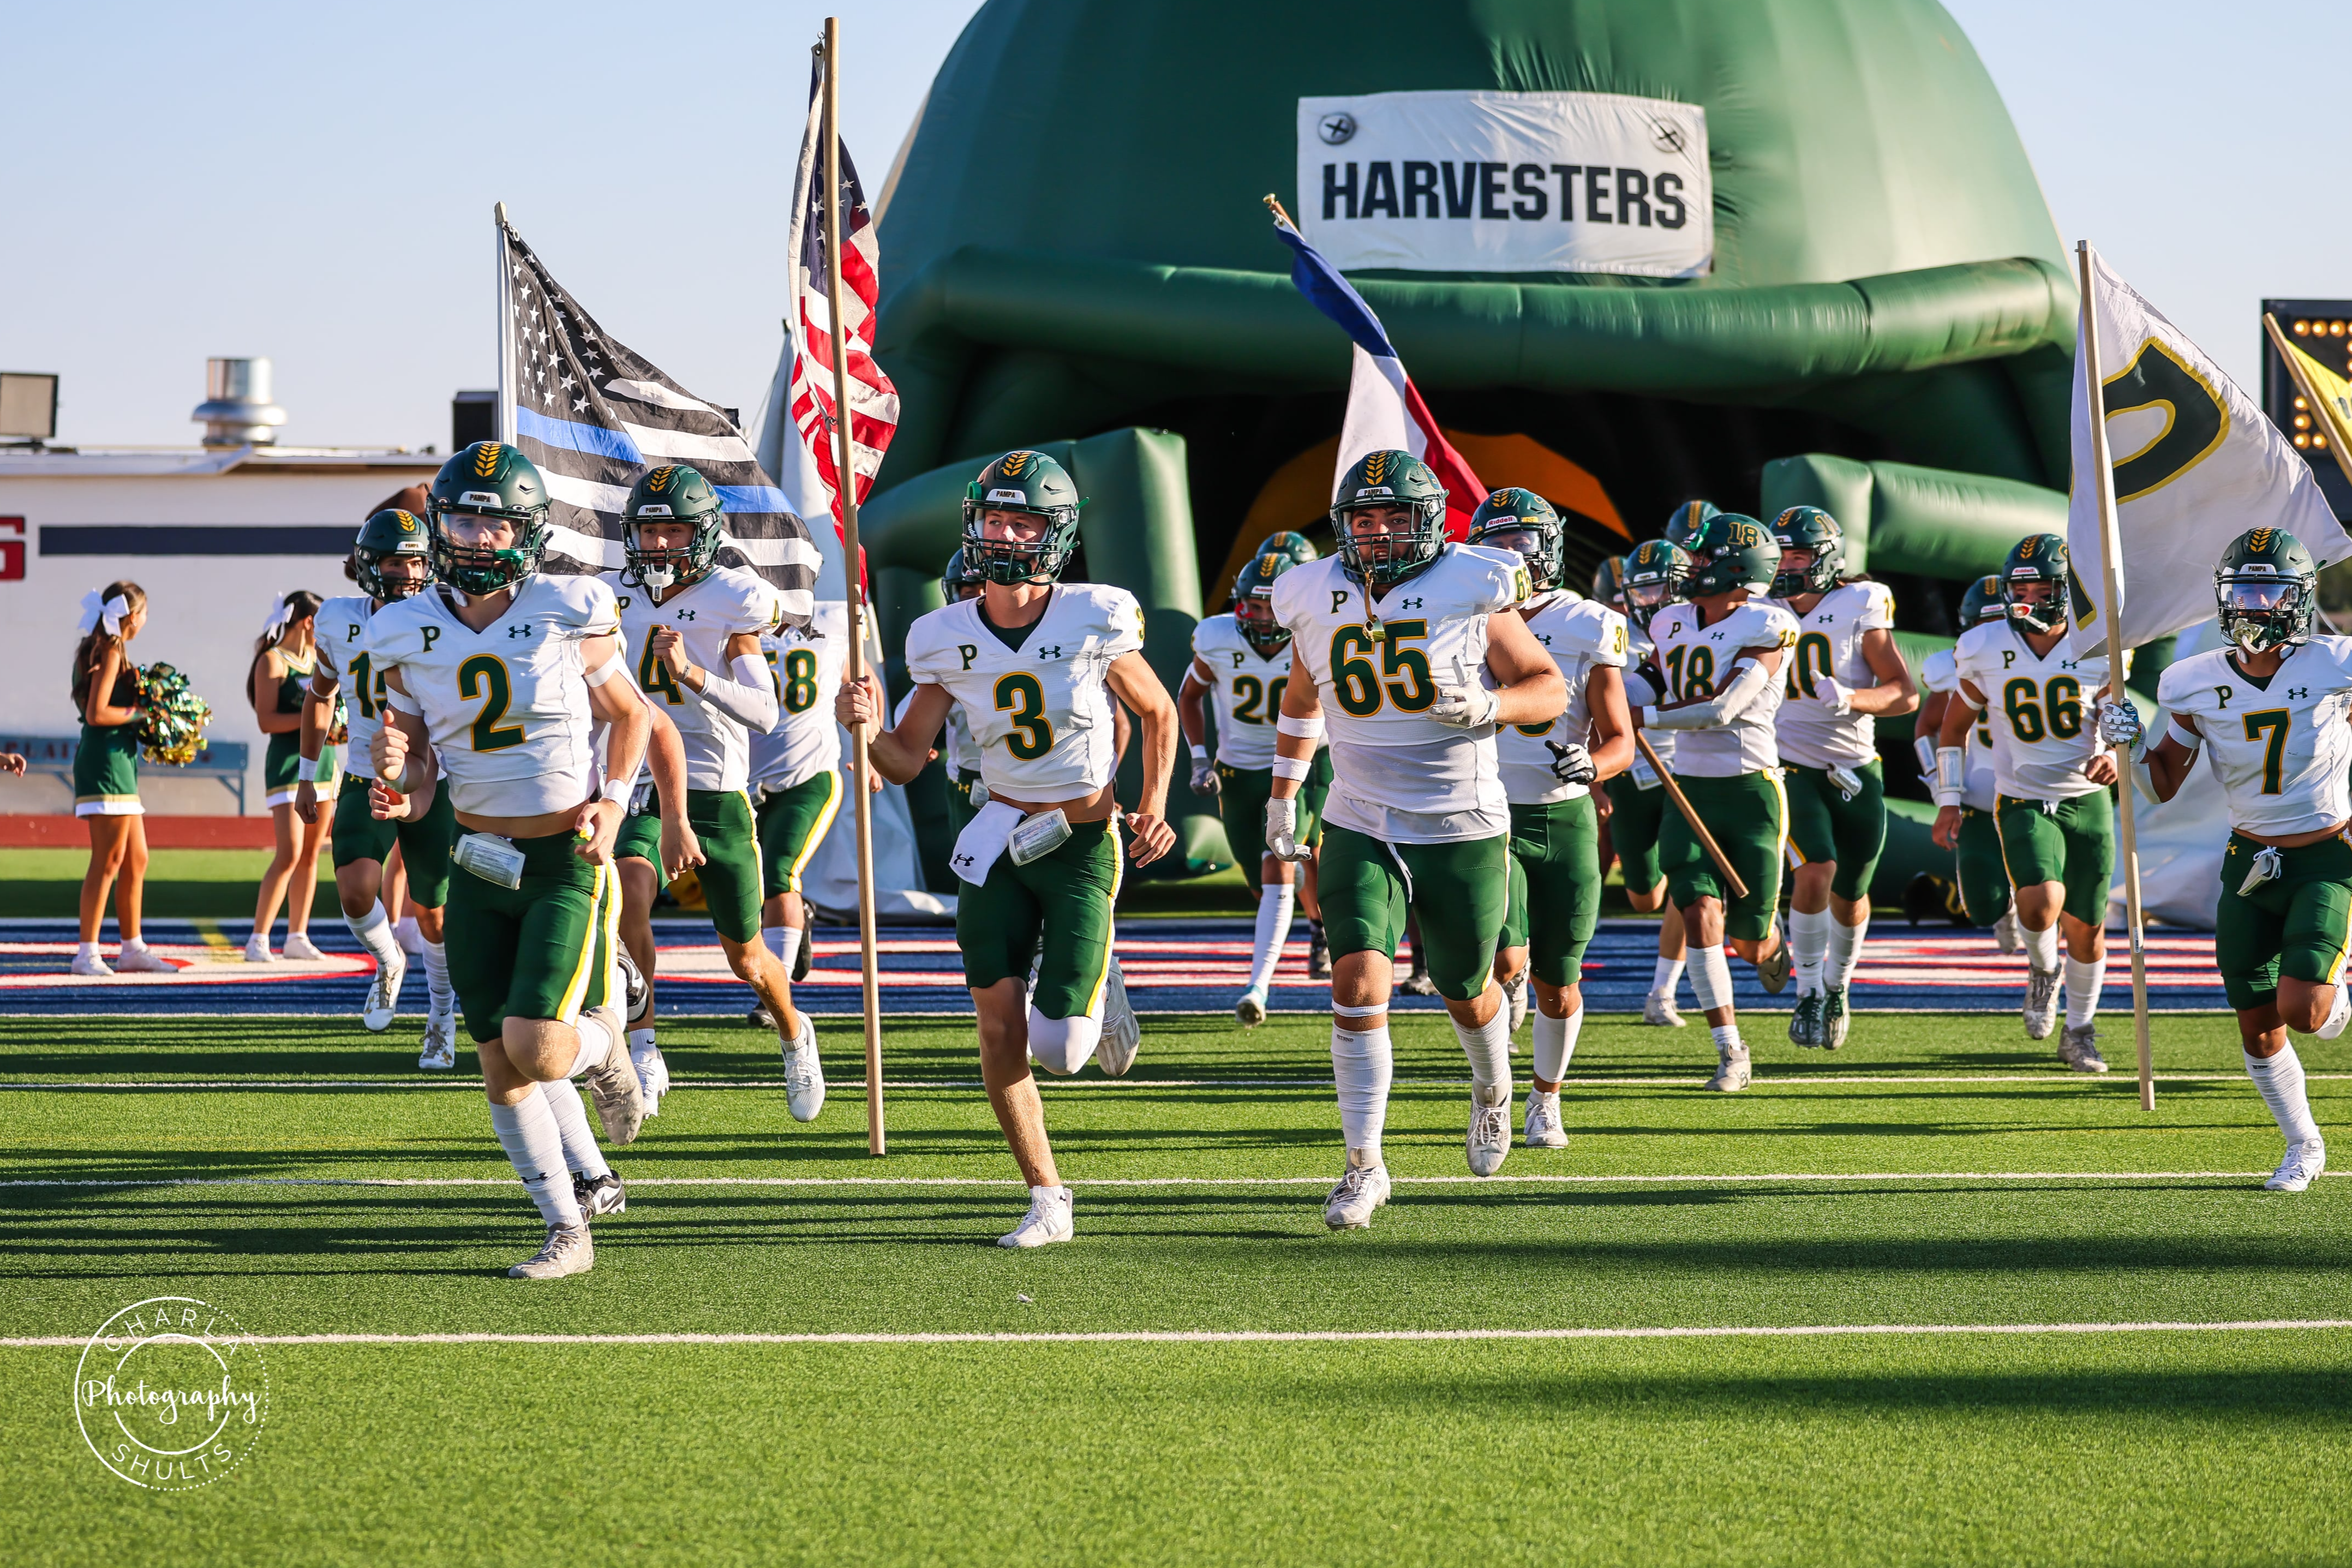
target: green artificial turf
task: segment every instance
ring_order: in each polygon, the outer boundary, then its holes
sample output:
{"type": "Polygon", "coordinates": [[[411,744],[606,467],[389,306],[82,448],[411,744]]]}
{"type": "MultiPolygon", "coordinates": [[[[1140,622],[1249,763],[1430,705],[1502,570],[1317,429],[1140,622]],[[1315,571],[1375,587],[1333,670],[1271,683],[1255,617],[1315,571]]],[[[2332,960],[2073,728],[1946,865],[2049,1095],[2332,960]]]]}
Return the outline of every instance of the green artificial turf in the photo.
{"type": "MultiPolygon", "coordinates": [[[[537,1230],[470,1088],[418,1087],[412,1042],[331,1019],[0,1020],[0,1182],[194,1181],[194,1185],[0,1186],[0,1335],[80,1337],[122,1305],[167,1292],[214,1301],[256,1333],[1034,1333],[2087,1324],[2352,1318],[2352,1230],[2336,1178],[2296,1197],[2256,1191],[2279,1146],[2222,1016],[2159,1017],[2158,1110],[2139,1110],[2123,1036],[2109,1079],[2068,1076],[2005,1015],[1862,1016],[1845,1051],[1804,1054],[1758,1035],[1759,1086],[1741,1097],[1707,1094],[1705,1032],[1589,1024],[1563,1099],[1571,1146],[1510,1155],[1503,1179],[1465,1179],[1465,1067],[1442,1019],[1402,1016],[1387,1144],[1397,1195],[1370,1232],[1331,1236],[1318,1215],[1339,1151],[1321,1020],[1153,1019],[1131,1079],[1046,1083],[1046,1115],[1077,1200],[1078,1241],[1026,1255],[991,1247],[1025,1201],[973,1078],[968,1026],[894,1021],[886,1040],[890,1155],[868,1156],[855,1022],[823,1026],[834,1094],[815,1124],[790,1121],[772,1039],[712,1020],[665,1026],[677,1092],[614,1165],[633,1185],[630,1211],[598,1223],[595,1271],[547,1287],[500,1279],[537,1230]],[[299,1185],[387,1178],[467,1184],[299,1185]]],[[[66,1393],[79,1346],[0,1348],[0,1539],[25,1563],[928,1562],[2322,1563],[2352,1559],[2340,1475],[2352,1448],[2352,1330],[1783,1338],[824,1344],[305,1344],[266,1347],[273,1408],[257,1450],[225,1481],[185,1494],[144,1493],[106,1474],[80,1443],[66,1393]]],[[[2323,1127],[2351,1106],[2352,1043],[2301,1042],[2323,1127]]]]}

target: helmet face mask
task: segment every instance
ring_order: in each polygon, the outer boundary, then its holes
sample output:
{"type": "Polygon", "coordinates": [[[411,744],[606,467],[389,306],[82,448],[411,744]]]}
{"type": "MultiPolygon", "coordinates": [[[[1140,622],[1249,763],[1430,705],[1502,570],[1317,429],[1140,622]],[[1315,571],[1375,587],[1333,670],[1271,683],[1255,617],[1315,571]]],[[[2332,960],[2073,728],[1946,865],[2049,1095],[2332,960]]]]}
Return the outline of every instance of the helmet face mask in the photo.
{"type": "Polygon", "coordinates": [[[1531,491],[1514,487],[1494,490],[1479,506],[1470,521],[1469,542],[1489,548],[1510,551],[1524,558],[1532,585],[1537,592],[1548,592],[1560,587],[1565,575],[1564,531],[1555,508],[1531,491]]]}
{"type": "Polygon", "coordinates": [[[968,487],[962,507],[963,528],[962,552],[967,568],[987,581],[1008,586],[1056,580],[1076,548],[1081,501],[1066,472],[1049,455],[1017,449],[994,459],[968,487]]]}
{"type": "Polygon", "coordinates": [[[536,467],[515,447],[498,442],[478,442],[452,457],[438,471],[428,493],[431,561],[435,576],[471,597],[497,593],[537,571],[549,542],[547,489],[536,467]],[[497,523],[508,525],[504,540],[485,537],[498,532],[497,523]]]}
{"type": "Polygon", "coordinates": [[[2319,620],[2316,561],[2294,536],[2278,529],[2256,529],[2241,535],[2225,552],[2214,577],[2219,620],[2226,640],[2245,654],[2254,655],[2298,646],[2313,635],[2319,620]]]}
{"type": "Polygon", "coordinates": [[[644,587],[658,595],[699,580],[709,573],[723,541],[724,513],[720,498],[699,471],[687,465],[667,465],[650,469],[633,485],[622,513],[625,561],[621,581],[625,584],[644,587]],[[662,536],[650,543],[645,536],[650,528],[662,536]]]}
{"type": "Polygon", "coordinates": [[[1683,599],[1691,570],[1689,557],[1681,548],[1664,540],[1645,542],[1625,558],[1622,578],[1624,612],[1633,624],[1646,632],[1656,613],[1683,599]]]}
{"type": "Polygon", "coordinates": [[[2030,535],[2012,547],[2000,573],[2001,601],[2010,622],[2037,635],[2046,635],[2065,626],[2070,618],[2071,566],[2065,541],[2056,534],[2030,535]]]}
{"type": "Polygon", "coordinates": [[[1843,528],[1831,514],[1816,507],[1800,506],[1786,509],[1776,520],[1772,529],[1781,551],[1781,562],[1770,591],[1774,597],[1788,598],[1829,593],[1843,581],[1846,563],[1843,528]]]}
{"type": "Polygon", "coordinates": [[[1435,560],[1444,546],[1445,490],[1424,463],[1401,449],[1370,452],[1352,465],[1338,487],[1330,514],[1338,542],[1338,552],[1348,574],[1370,588],[1385,588],[1412,576],[1435,560]]]}
{"type": "Polygon", "coordinates": [[[940,583],[944,604],[953,605],[972,597],[983,591],[986,579],[971,566],[963,551],[960,547],[950,558],[942,572],[940,583]]]}
{"type": "Polygon", "coordinates": [[[353,575],[361,589],[375,600],[389,602],[411,596],[422,591],[432,580],[430,526],[424,521],[400,509],[387,509],[373,515],[359,531],[352,549],[353,575]],[[415,570],[404,569],[396,576],[387,576],[383,567],[394,562],[415,563],[415,570]]]}
{"type": "Polygon", "coordinates": [[[1275,579],[1301,563],[1280,543],[1281,536],[1276,536],[1235,577],[1232,612],[1245,639],[1262,658],[1271,658],[1292,641],[1290,630],[1277,622],[1271,603],[1275,579]]]}

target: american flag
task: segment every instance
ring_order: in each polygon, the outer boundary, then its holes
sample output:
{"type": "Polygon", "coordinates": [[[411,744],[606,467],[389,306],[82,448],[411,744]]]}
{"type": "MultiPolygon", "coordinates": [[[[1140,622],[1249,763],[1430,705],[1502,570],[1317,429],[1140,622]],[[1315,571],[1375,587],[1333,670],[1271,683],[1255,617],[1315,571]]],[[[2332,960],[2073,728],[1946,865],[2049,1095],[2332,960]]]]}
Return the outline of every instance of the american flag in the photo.
{"type": "Polygon", "coordinates": [[[820,557],[805,525],[764,470],[730,414],[690,394],[646,360],[607,335],[553,279],[509,221],[499,220],[508,317],[501,384],[509,439],[542,471],[551,499],[551,542],[545,564],[552,572],[593,573],[623,564],[621,514],[629,489],[646,468],[661,463],[686,463],[698,469],[719,492],[727,510],[727,531],[719,563],[750,567],[781,592],[786,625],[806,624],[814,612],[813,589],[820,557]]]}
{"type": "MultiPolygon", "coordinates": [[[[793,227],[798,237],[800,289],[789,404],[791,416],[826,494],[803,499],[812,508],[822,499],[831,506],[837,531],[843,522],[836,444],[833,335],[824,229],[823,60],[813,73],[793,227]]],[[[895,387],[872,357],[878,286],[878,238],[846,146],[839,153],[843,307],[851,408],[852,462],[857,503],[865,502],[898,422],[899,402],[895,387]]]]}

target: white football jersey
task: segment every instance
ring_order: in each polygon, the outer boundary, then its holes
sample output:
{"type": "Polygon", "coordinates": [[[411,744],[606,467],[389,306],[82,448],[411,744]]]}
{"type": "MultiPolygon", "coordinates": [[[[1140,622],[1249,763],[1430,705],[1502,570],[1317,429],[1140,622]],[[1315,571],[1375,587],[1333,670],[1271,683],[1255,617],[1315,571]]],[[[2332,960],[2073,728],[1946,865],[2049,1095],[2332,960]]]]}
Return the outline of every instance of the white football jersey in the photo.
{"type": "Polygon", "coordinates": [[[338,682],[348,733],[343,752],[343,768],[350,777],[373,780],[372,746],[382,722],[384,691],[383,676],[368,648],[367,633],[375,610],[371,595],[360,595],[331,597],[321,605],[315,619],[316,670],[338,682]]]}
{"type": "MultiPolygon", "coordinates": [[[[1964,763],[1962,805],[1982,810],[1994,809],[1996,790],[1989,713],[1981,713],[1963,739],[1964,763]]],[[[1956,693],[1958,683],[1956,654],[1952,648],[1936,650],[1922,665],[1919,683],[1926,693],[1956,693]]]]}
{"type": "Polygon", "coordinates": [[[787,789],[840,765],[842,733],[835,715],[835,700],[845,670],[847,646],[846,605],[835,601],[821,603],[808,626],[762,633],[759,644],[772,675],[779,703],[779,720],[774,731],[749,736],[749,774],[752,784],[777,790],[787,789]]]}
{"type": "Polygon", "coordinates": [[[2076,797],[2106,787],[2091,782],[2081,771],[2096,748],[2095,700],[2109,677],[2105,655],[2078,659],[2071,653],[2067,637],[2062,635],[2046,656],[2036,656],[2021,633],[2010,622],[1982,623],[1962,634],[1955,647],[1958,674],[1983,696],[1990,721],[1998,794],[2013,799],[2055,801],[2076,797]]]}
{"type": "Polygon", "coordinates": [[[1824,676],[1851,690],[1874,688],[1879,680],[1863,655],[1864,635],[1873,629],[1891,629],[1895,622],[1892,589],[1876,582],[1846,583],[1822,595],[1812,609],[1800,616],[1788,600],[1773,600],[1800,624],[1800,635],[1783,669],[1783,702],[1777,722],[1777,745],[1782,762],[1810,768],[1860,767],[1877,760],[1874,717],[1863,713],[1834,714],[1815,700],[1818,684],[1824,676]]]}
{"type": "Polygon", "coordinates": [[[1225,614],[1207,617],[1195,626],[1192,646],[1197,666],[1210,671],[1215,693],[1216,762],[1237,771],[1270,770],[1276,757],[1276,727],[1282,694],[1291,673],[1293,650],[1286,643],[1270,658],[1261,656],[1244,636],[1234,615],[1225,614]]]}
{"type": "Polygon", "coordinates": [[[1377,603],[1379,639],[1371,636],[1366,590],[1347,574],[1337,555],[1293,567],[1274,580],[1276,618],[1293,632],[1293,673],[1317,684],[1335,776],[1326,804],[1326,820],[1390,843],[1435,843],[1494,837],[1509,831],[1507,799],[1501,784],[1494,727],[1463,731],[1426,717],[1440,683],[1468,684],[1482,679],[1488,644],[1487,616],[1529,596],[1523,560],[1515,553],[1450,543],[1426,569],[1390,589],[1377,603]]]}
{"type": "Polygon", "coordinates": [[[589,800],[597,766],[582,642],[619,632],[618,615],[612,589],[597,577],[535,574],[519,583],[502,616],[478,633],[457,618],[449,589],[437,584],[376,612],[368,624],[365,648],[377,673],[397,670],[411,701],[422,714],[456,811],[476,816],[530,816],[578,806],[589,800]]]}
{"type": "Polygon", "coordinates": [[[2260,683],[2238,668],[2228,648],[2192,655],[2168,667],[2159,680],[2159,704],[2164,710],[2190,718],[2204,739],[2202,756],[2224,785],[2231,827],[2273,838],[2332,827],[2352,815],[2352,786],[2347,786],[2347,766],[2352,766],[2352,637],[2319,636],[2287,651],[2279,670],[2260,683]]]}
{"type": "Polygon", "coordinates": [[[1554,590],[1529,603],[1524,613],[1528,629],[1559,664],[1568,689],[1568,705],[1562,716],[1540,725],[1501,725],[1497,734],[1498,765],[1507,798],[1512,805],[1544,805],[1585,796],[1591,786],[1561,783],[1550,771],[1554,759],[1547,742],[1589,744],[1588,679],[1593,667],[1624,668],[1629,658],[1628,626],[1623,616],[1601,604],[1564,590],[1554,590]]]}
{"type": "MultiPolygon", "coordinates": [[[[940,607],[919,617],[908,630],[906,646],[908,673],[914,683],[941,686],[966,713],[978,751],[977,767],[992,795],[1031,802],[1065,801],[1093,793],[1109,782],[1115,763],[1112,703],[1105,677],[1115,659],[1142,647],[1144,616],[1135,595],[1108,584],[1056,584],[1041,618],[1021,630],[1018,647],[1009,647],[981,616],[982,598],[940,607]]],[[[976,760],[968,754],[959,759],[969,769],[976,760]]]]}
{"type": "MultiPolygon", "coordinates": [[[[1633,625],[1629,618],[1628,623],[1632,661],[1634,666],[1657,667],[1657,647],[1645,630],[1633,625]]],[[[1643,731],[1662,764],[1671,773],[1674,763],[1676,731],[1659,730],[1643,731]]],[[[1638,750],[1631,771],[1637,773],[1646,765],[1638,750]]],[[[1638,686],[1628,683],[1629,705],[1634,705],[1638,686]]],[[[1652,694],[1651,701],[1664,701],[1664,693],[1661,690],[1652,694]]],[[[1637,679],[1629,673],[1629,682],[1637,679]]],[[[1650,787],[1658,787],[1654,782],[1650,787]]]]}
{"type": "MultiPolygon", "coordinates": [[[[1720,620],[1702,627],[1697,605],[1677,603],[1656,613],[1650,625],[1659,667],[1667,682],[1666,702],[1708,698],[1727,677],[1740,650],[1752,647],[1792,648],[1800,634],[1795,619],[1777,601],[1756,597],[1738,606],[1720,620]]],[[[1724,777],[1764,772],[1780,766],[1775,721],[1781,705],[1783,686],[1777,679],[1730,724],[1711,730],[1677,730],[1673,773],[1696,777],[1724,777]]]]}
{"type": "Polygon", "coordinates": [[[674,591],[657,606],[645,588],[624,584],[617,571],[601,578],[614,594],[627,646],[632,676],[649,700],[662,705],[680,732],[688,765],[689,790],[738,791],[749,782],[749,731],[742,723],[708,703],[652,651],[651,633],[658,626],[672,626],[684,639],[685,657],[694,665],[723,679],[735,679],[725,648],[730,637],[740,633],[761,634],[777,631],[782,614],[782,599],[766,582],[750,570],[719,566],[695,583],[674,591]]]}

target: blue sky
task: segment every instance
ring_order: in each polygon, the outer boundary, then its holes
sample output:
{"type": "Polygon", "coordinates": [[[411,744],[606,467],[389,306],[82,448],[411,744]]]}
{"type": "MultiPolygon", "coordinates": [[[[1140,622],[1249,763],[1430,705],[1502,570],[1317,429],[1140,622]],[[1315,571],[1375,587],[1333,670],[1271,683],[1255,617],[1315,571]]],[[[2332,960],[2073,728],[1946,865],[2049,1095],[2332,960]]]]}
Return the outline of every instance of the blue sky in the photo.
{"type": "MultiPolygon", "coordinates": [[[[704,396],[749,409],[762,397],[786,302],[779,264],[812,41],[828,8],[845,17],[845,132],[873,193],[974,0],[773,0],[662,7],[593,3],[474,5],[415,0],[396,9],[257,4],[222,8],[95,1],[11,13],[10,120],[21,154],[12,161],[10,237],[0,247],[0,368],[60,372],[62,439],[173,443],[191,440],[207,354],[269,354],[292,443],[446,443],[449,393],[490,383],[489,207],[503,197],[523,235],[605,326],[704,396]]],[[[2221,8],[2169,0],[1946,0],[2002,89],[2066,239],[2089,237],[2130,280],[2249,385],[2256,365],[2257,301],[2264,295],[2352,296],[2352,198],[2333,150],[2336,72],[2352,65],[2352,7],[2340,0],[2255,0],[2221,8]]]]}

